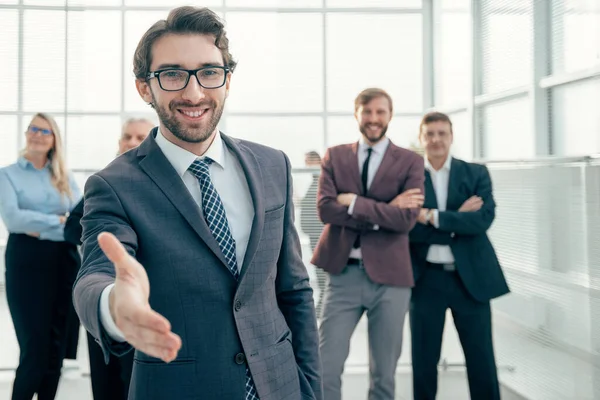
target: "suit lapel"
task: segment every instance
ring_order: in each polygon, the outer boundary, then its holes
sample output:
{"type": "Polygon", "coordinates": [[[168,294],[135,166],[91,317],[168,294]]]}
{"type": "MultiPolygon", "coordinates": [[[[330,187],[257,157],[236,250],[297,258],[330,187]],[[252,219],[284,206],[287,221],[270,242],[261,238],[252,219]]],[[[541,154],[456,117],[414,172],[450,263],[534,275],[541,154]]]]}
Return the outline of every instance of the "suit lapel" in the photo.
{"type": "Polygon", "coordinates": [[[423,207],[429,209],[438,209],[437,199],[435,190],[432,181],[430,172],[427,170],[425,170],[425,201],[423,207]]]}
{"type": "Polygon", "coordinates": [[[463,175],[462,170],[462,164],[455,159],[453,157],[451,161],[450,171],[447,202],[446,209],[450,211],[458,210],[462,204],[463,199],[461,197],[459,190],[463,175]]]}
{"type": "Polygon", "coordinates": [[[351,147],[352,155],[349,160],[349,164],[347,166],[350,176],[352,176],[354,184],[358,190],[357,193],[363,193],[361,178],[361,174],[359,170],[358,161],[358,142],[354,142],[351,147]]]}
{"type": "Polygon", "coordinates": [[[157,131],[155,128],[151,133],[147,139],[141,144],[138,150],[138,154],[141,158],[139,164],[141,168],[154,182],[177,209],[210,249],[222,262],[227,269],[228,264],[216,240],[211,233],[209,228],[199,207],[192,197],[184,183],[156,143],[155,136],[157,131]]]}
{"type": "Polygon", "coordinates": [[[240,281],[242,280],[257,251],[264,225],[265,212],[264,199],[264,189],[261,169],[254,153],[248,148],[237,141],[223,134],[222,137],[227,146],[234,154],[239,161],[241,165],[247,180],[254,207],[254,217],[248,244],[245,254],[240,276],[240,281]]]}

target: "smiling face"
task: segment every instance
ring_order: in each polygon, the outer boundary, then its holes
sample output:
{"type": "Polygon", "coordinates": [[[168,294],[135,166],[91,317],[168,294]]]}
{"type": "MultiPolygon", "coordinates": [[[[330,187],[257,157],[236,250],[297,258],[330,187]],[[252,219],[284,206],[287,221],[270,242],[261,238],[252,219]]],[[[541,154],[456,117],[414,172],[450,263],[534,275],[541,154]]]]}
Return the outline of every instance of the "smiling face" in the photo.
{"type": "Polygon", "coordinates": [[[31,155],[46,156],[54,148],[55,140],[51,125],[48,121],[43,118],[36,116],[30,123],[26,132],[26,152],[31,155]]]}
{"type": "MultiPolygon", "coordinates": [[[[217,89],[206,89],[201,86],[195,76],[191,75],[186,87],[178,91],[166,91],[161,88],[156,78],[145,81],[141,80],[136,81],[137,90],[145,101],[153,105],[159,117],[161,130],[166,136],[170,136],[173,141],[181,143],[199,143],[207,141],[214,133],[221,117],[229,89],[231,75],[227,74],[225,84],[217,89]]],[[[208,66],[225,66],[221,51],[215,45],[215,37],[211,35],[199,34],[166,34],[157,40],[152,47],[152,60],[149,71],[155,71],[167,68],[177,68],[192,70],[208,66]]]]}
{"type": "Polygon", "coordinates": [[[375,97],[365,104],[359,106],[355,113],[355,117],[359,125],[360,131],[367,142],[372,145],[380,141],[385,135],[387,131],[389,123],[392,117],[391,105],[388,99],[382,95],[375,97]]]}

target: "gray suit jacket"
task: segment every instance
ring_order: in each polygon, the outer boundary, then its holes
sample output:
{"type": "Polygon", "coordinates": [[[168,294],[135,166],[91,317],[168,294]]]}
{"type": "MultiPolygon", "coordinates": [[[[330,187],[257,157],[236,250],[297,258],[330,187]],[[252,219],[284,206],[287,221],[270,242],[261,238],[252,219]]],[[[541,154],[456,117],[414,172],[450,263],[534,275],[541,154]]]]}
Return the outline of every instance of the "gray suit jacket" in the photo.
{"type": "Polygon", "coordinates": [[[115,269],[99,248],[96,237],[102,231],[112,232],[146,269],[149,278],[151,307],[170,321],[173,332],[181,336],[183,344],[176,360],[168,364],[136,350],[129,398],[136,400],[170,399],[185,400],[238,400],[244,398],[245,364],[249,367],[261,400],[306,399],[322,399],[322,393],[318,338],[312,291],[301,255],[299,240],[294,225],[290,163],[282,152],[256,144],[223,136],[226,145],[239,160],[247,178],[255,211],[249,242],[238,284],[228,269],[225,260],[198,207],[183,182],[155,142],[156,128],[139,147],[121,156],[86,182],[84,215],[81,221],[83,229],[83,262],[74,289],[74,302],[81,321],[101,346],[108,360],[109,351],[120,356],[131,349],[129,344],[113,342],[102,328],[99,317],[99,299],[104,288],[114,281],[115,269]]]}

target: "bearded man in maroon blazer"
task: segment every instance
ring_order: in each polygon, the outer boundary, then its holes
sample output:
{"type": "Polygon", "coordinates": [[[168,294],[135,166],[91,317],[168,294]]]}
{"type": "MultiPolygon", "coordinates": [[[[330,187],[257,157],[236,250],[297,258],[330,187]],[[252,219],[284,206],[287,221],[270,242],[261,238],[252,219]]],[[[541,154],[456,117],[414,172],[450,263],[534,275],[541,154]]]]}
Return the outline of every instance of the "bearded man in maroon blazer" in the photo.
{"type": "Polygon", "coordinates": [[[362,137],[358,142],[329,148],[323,160],[318,193],[318,214],[325,226],[311,262],[328,272],[329,282],[326,291],[320,334],[320,342],[325,400],[341,400],[341,377],[348,354],[350,338],[363,313],[367,312],[368,326],[371,382],[369,392],[369,400],[393,399],[395,391],[395,370],[401,352],[404,321],[410,302],[411,288],[414,283],[409,247],[409,233],[415,224],[424,198],[424,159],[412,151],[394,145],[385,134],[393,114],[392,99],[383,89],[370,88],[360,93],[355,100],[355,115],[362,137]]]}

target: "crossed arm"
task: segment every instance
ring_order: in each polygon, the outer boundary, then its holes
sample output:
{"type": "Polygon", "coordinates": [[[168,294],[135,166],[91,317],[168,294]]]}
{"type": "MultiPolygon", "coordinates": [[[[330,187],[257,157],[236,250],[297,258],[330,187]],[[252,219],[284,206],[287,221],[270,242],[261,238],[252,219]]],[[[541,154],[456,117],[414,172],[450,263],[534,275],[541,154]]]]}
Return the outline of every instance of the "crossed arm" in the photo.
{"type": "Polygon", "coordinates": [[[329,150],[323,160],[322,171],[319,184],[318,203],[319,216],[324,223],[342,226],[357,230],[374,229],[383,229],[400,233],[408,233],[414,226],[418,213],[418,208],[404,206],[411,204],[422,206],[422,194],[424,183],[424,165],[417,159],[410,165],[404,186],[410,190],[398,196],[389,203],[379,201],[355,194],[349,193],[339,193],[336,187],[329,150]]]}

